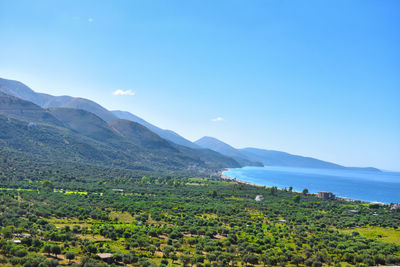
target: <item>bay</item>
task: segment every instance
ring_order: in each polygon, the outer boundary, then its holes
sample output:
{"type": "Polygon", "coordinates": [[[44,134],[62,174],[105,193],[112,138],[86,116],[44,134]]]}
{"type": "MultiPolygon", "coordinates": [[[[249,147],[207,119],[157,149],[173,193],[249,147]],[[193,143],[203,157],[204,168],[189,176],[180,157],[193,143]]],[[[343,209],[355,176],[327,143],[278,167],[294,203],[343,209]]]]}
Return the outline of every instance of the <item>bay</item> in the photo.
{"type": "Polygon", "coordinates": [[[269,166],[263,167],[248,167],[232,169],[223,172],[223,175],[240,180],[260,185],[271,186],[276,186],[279,188],[289,188],[291,185],[295,191],[301,191],[306,188],[311,193],[316,193],[322,191],[332,192],[337,196],[366,201],[375,202],[380,202],[388,204],[400,202],[400,173],[398,172],[357,170],[357,169],[349,170],[304,168],[269,166]]]}

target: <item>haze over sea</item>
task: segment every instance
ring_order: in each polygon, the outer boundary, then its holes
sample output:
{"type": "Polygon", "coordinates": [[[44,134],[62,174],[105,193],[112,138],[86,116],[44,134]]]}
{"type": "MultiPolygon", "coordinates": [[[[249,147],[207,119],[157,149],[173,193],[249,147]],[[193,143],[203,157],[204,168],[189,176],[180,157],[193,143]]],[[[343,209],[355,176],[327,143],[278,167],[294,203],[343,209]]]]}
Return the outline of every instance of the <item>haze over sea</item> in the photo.
{"type": "Polygon", "coordinates": [[[336,196],[347,197],[352,199],[375,202],[392,203],[396,203],[400,202],[400,173],[384,171],[380,172],[360,170],[313,169],[309,168],[279,167],[277,166],[268,166],[264,167],[247,167],[235,169],[229,169],[223,173],[224,175],[244,181],[256,184],[270,186],[276,186],[279,188],[288,188],[292,186],[293,190],[300,191],[307,188],[311,194],[323,191],[333,192],[336,196]]]}

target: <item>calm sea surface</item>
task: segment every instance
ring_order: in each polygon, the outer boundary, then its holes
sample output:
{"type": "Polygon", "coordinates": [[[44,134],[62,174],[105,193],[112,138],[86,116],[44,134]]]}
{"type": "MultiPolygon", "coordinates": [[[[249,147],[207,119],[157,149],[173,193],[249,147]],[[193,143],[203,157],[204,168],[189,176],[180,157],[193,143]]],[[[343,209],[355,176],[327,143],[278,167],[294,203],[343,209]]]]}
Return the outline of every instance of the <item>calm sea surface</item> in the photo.
{"type": "Polygon", "coordinates": [[[322,169],[300,168],[269,166],[267,167],[247,167],[235,169],[230,169],[224,172],[224,175],[244,181],[267,186],[275,186],[282,188],[293,186],[293,190],[300,191],[307,188],[311,194],[322,191],[332,192],[338,196],[367,201],[374,201],[386,203],[396,203],[400,202],[400,172],[374,172],[358,170],[342,170],[322,169]]]}

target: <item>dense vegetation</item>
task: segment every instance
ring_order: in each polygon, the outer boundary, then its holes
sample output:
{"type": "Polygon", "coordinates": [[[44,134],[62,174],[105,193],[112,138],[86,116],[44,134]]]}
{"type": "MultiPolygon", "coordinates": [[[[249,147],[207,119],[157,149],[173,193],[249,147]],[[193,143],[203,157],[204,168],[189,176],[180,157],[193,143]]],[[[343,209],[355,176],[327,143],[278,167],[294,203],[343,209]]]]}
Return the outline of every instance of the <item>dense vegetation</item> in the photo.
{"type": "Polygon", "coordinates": [[[387,206],[371,205],[359,203],[321,200],[311,195],[218,180],[164,176],[160,177],[144,177],[132,175],[128,177],[112,178],[90,177],[86,179],[63,179],[63,175],[55,176],[45,181],[36,177],[22,182],[1,178],[2,185],[6,185],[0,192],[0,224],[1,228],[0,251],[2,263],[30,266],[54,266],[58,264],[78,264],[82,266],[94,266],[108,263],[141,266],[194,265],[198,266],[295,265],[317,266],[328,265],[357,265],[362,266],[400,264],[400,242],[389,243],[381,242],[379,237],[370,240],[352,228],[376,227],[396,232],[400,222],[400,213],[390,210],[387,206]],[[112,258],[101,261],[97,253],[112,253],[112,258]],[[260,193],[265,197],[265,202],[255,202],[254,197],[260,193]]]}

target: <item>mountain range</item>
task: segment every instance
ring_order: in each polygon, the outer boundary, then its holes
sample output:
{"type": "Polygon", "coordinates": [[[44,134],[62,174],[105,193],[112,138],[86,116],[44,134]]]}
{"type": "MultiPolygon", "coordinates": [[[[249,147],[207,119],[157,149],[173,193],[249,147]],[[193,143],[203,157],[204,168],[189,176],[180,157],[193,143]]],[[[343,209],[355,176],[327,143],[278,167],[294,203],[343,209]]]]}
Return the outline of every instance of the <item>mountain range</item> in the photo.
{"type": "Polygon", "coordinates": [[[0,93],[0,142],[2,150],[26,153],[28,158],[37,157],[45,160],[63,162],[81,162],[87,164],[95,164],[105,166],[117,166],[123,168],[140,169],[152,171],[179,172],[210,172],[218,170],[225,166],[240,167],[238,163],[230,158],[208,149],[192,149],[175,144],[160,137],[145,127],[135,122],[118,119],[107,122],[91,112],[83,110],[67,108],[54,108],[44,109],[33,103],[15,97],[0,93]]]}
{"type": "Polygon", "coordinates": [[[36,93],[30,88],[24,84],[18,81],[4,79],[0,78],[0,91],[6,94],[20,98],[31,102],[43,108],[60,107],[80,109],[85,110],[91,112],[106,121],[116,119],[118,118],[114,114],[95,102],[87,99],[75,97],[67,96],[54,96],[42,93],[36,93]]]}
{"type": "Polygon", "coordinates": [[[317,168],[329,168],[333,169],[344,168],[343,166],[337,164],[331,163],[308,157],[304,157],[290,154],[283,152],[271,150],[267,150],[254,148],[249,148],[237,149],[215,138],[211,137],[204,137],[194,142],[202,147],[211,149],[216,151],[224,155],[231,157],[235,159],[239,162],[259,162],[263,165],[282,166],[298,167],[317,168]]]}
{"type": "Polygon", "coordinates": [[[230,157],[234,159],[243,166],[263,166],[264,164],[263,162],[258,159],[248,157],[246,154],[241,152],[240,150],[233,147],[228,144],[221,141],[215,138],[206,136],[194,142],[196,144],[200,147],[207,148],[213,150],[226,156],[230,157]]]}
{"type": "Polygon", "coordinates": [[[293,167],[308,168],[331,169],[362,169],[368,171],[378,171],[380,170],[372,167],[358,168],[360,167],[347,167],[333,163],[313,158],[290,154],[285,152],[255,148],[247,148],[237,149],[213,137],[204,137],[194,142],[204,148],[210,149],[220,153],[226,156],[231,157],[241,164],[247,166],[280,166],[293,167]]]}
{"type": "Polygon", "coordinates": [[[317,159],[289,154],[284,152],[252,148],[237,149],[213,137],[204,137],[193,143],[173,131],[162,129],[129,112],[120,110],[110,111],[98,104],[88,99],[66,96],[55,96],[36,92],[21,82],[0,78],[0,121],[2,126],[0,141],[4,148],[25,153],[33,153],[40,157],[51,159],[61,159],[73,161],[80,161],[90,164],[98,164],[106,166],[119,166],[125,168],[153,170],[165,170],[174,172],[179,170],[208,173],[224,168],[271,165],[297,167],[342,169],[347,167],[317,159]]]}

